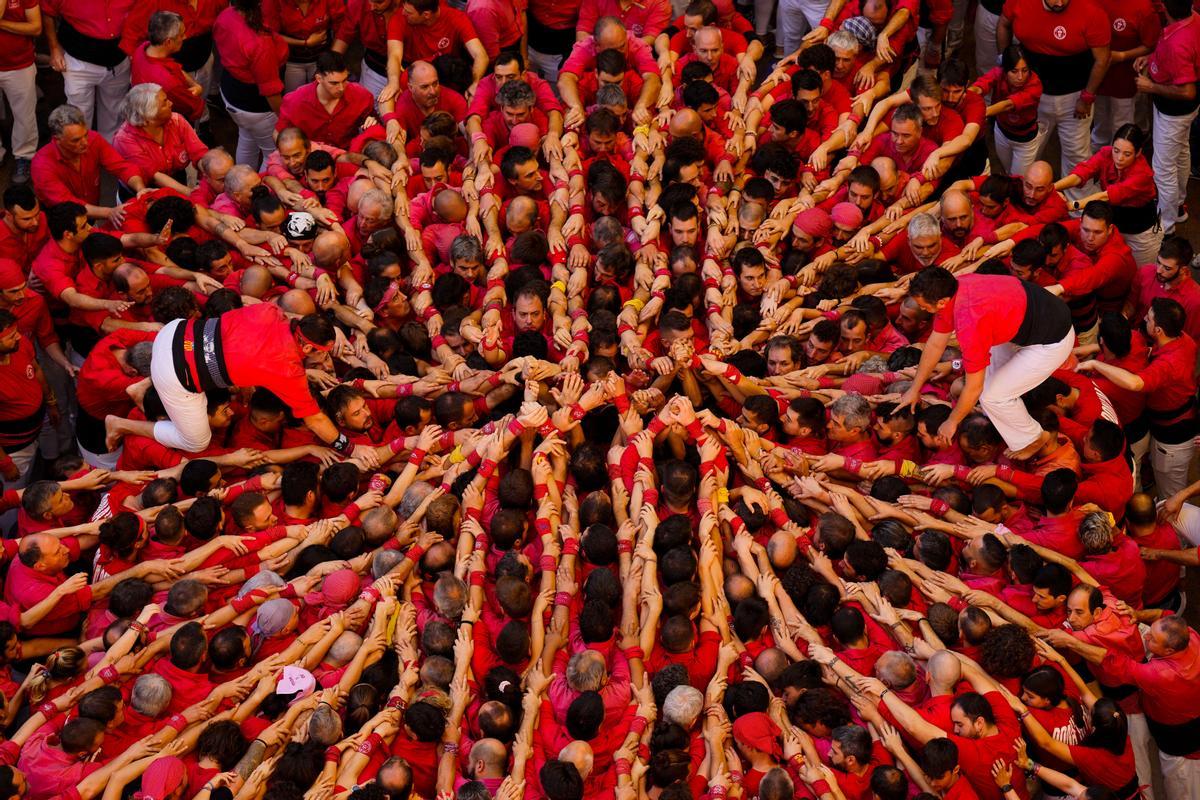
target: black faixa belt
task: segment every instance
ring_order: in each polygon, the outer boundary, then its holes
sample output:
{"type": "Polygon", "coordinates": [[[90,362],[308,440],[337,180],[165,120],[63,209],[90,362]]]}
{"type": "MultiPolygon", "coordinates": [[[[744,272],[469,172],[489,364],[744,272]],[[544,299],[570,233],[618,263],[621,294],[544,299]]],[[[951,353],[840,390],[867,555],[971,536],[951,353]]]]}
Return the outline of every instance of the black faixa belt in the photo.
{"type": "Polygon", "coordinates": [[[176,374],[181,383],[188,391],[199,393],[219,388],[226,389],[232,385],[225,368],[219,318],[188,322],[177,327],[172,344],[176,374]]]}

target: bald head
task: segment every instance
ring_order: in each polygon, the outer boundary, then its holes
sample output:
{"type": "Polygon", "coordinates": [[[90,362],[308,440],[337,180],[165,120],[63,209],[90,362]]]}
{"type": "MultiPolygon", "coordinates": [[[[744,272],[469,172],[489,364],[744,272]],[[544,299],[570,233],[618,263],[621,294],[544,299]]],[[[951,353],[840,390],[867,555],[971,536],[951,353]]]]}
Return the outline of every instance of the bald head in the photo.
{"type": "Polygon", "coordinates": [[[507,751],[503,743],[493,738],[483,738],[476,742],[472,748],[469,756],[475,779],[479,780],[489,777],[503,777],[507,759],[507,751]]]}
{"type": "Polygon", "coordinates": [[[616,49],[624,52],[627,46],[628,35],[625,27],[619,18],[612,16],[600,17],[595,26],[594,35],[597,52],[607,49],[616,49]]]}
{"type": "Polygon", "coordinates": [[[242,164],[236,164],[228,170],[225,180],[226,191],[231,195],[248,195],[249,191],[261,183],[261,177],[252,167],[242,164]]]}
{"type": "Polygon", "coordinates": [[[880,178],[880,186],[882,191],[886,193],[896,186],[898,179],[898,172],[895,163],[891,158],[885,156],[881,156],[872,160],[871,165],[876,171],[880,178]]]}
{"type": "Polygon", "coordinates": [[[337,231],[325,231],[318,234],[314,241],[311,255],[314,262],[319,266],[327,267],[339,265],[349,257],[349,242],[344,233],[337,231]]]}
{"type": "Polygon", "coordinates": [[[511,200],[507,209],[505,222],[510,233],[518,234],[532,229],[536,222],[538,210],[536,201],[530,196],[520,195],[511,200]]]}
{"type": "Polygon", "coordinates": [[[288,316],[301,317],[316,313],[318,309],[315,302],[307,291],[299,289],[292,289],[280,296],[276,305],[288,316]]]}
{"type": "Polygon", "coordinates": [[[933,654],[927,662],[927,669],[929,681],[932,686],[948,689],[956,685],[962,679],[961,663],[955,655],[949,651],[942,650],[933,654]]]}
{"type": "Polygon", "coordinates": [[[970,211],[971,207],[970,199],[966,193],[959,190],[949,190],[943,196],[941,203],[942,214],[953,213],[966,213],[970,211]]]}
{"type": "Polygon", "coordinates": [[[592,748],[587,742],[576,740],[563,747],[558,756],[558,760],[573,764],[578,771],[581,778],[586,781],[594,766],[594,754],[592,748]]]}
{"type": "Polygon", "coordinates": [[[875,668],[876,676],[886,685],[893,689],[902,690],[913,684],[917,677],[916,663],[908,654],[898,651],[888,651],[881,656],[876,663],[875,668]]]}
{"type": "Polygon", "coordinates": [[[726,595],[731,602],[736,603],[755,595],[755,587],[753,581],[741,573],[730,575],[725,582],[726,595]]]}
{"type": "Polygon", "coordinates": [[[785,570],[793,564],[797,556],[797,546],[795,537],[779,530],[771,536],[767,543],[767,553],[770,561],[777,572],[785,570]]]}
{"type": "Polygon", "coordinates": [[[430,81],[437,81],[437,71],[431,63],[424,61],[416,61],[411,66],[409,70],[409,78],[410,82],[421,84],[430,81]]]}
{"type": "Polygon", "coordinates": [[[1032,182],[1040,184],[1053,182],[1053,168],[1047,161],[1035,161],[1027,171],[1025,177],[1032,182]]]}
{"type": "Polygon", "coordinates": [[[673,116],[669,125],[669,131],[674,138],[696,137],[702,130],[702,121],[698,113],[692,109],[682,109],[673,116]]]}
{"type": "Polygon", "coordinates": [[[764,649],[755,659],[754,664],[755,669],[769,684],[776,680],[790,662],[786,655],[778,648],[772,647],[764,649]]]}
{"type": "Polygon", "coordinates": [[[441,219],[448,223],[458,223],[465,219],[467,212],[467,205],[461,194],[456,190],[447,188],[438,192],[434,199],[434,211],[441,219]]]}
{"type": "Polygon", "coordinates": [[[697,51],[709,49],[721,49],[723,42],[722,35],[718,28],[710,26],[706,26],[696,31],[693,41],[694,46],[697,51]]]}
{"type": "Polygon", "coordinates": [[[279,132],[276,143],[279,148],[295,145],[308,146],[309,142],[308,138],[304,132],[298,127],[288,127],[279,132]]]}

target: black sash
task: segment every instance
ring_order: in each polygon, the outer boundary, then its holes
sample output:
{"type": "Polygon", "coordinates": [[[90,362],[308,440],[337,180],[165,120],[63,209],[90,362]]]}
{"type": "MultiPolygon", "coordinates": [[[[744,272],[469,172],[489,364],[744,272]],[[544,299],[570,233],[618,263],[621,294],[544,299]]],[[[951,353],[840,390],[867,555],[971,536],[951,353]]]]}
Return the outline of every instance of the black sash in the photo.
{"type": "Polygon", "coordinates": [[[387,76],[387,58],[386,54],[381,54],[369,49],[364,49],[363,54],[363,63],[365,64],[378,74],[387,76]]]}
{"type": "Polygon", "coordinates": [[[257,85],[243,82],[234,77],[228,70],[223,70],[220,83],[222,96],[228,104],[239,110],[251,113],[267,113],[272,110],[270,106],[257,85]]]}
{"type": "Polygon", "coordinates": [[[213,37],[211,32],[201,34],[185,39],[181,49],[174,57],[186,72],[194,72],[204,67],[211,57],[213,48],[213,37]]]}
{"type": "Polygon", "coordinates": [[[111,69],[121,64],[128,56],[119,47],[120,38],[98,39],[81,33],[66,20],[60,17],[56,21],[59,41],[64,50],[73,57],[79,60],[111,69]]]}
{"type": "Polygon", "coordinates": [[[1026,281],[1020,281],[1026,296],[1027,305],[1024,317],[1018,330],[1011,343],[1021,346],[1056,344],[1064,338],[1072,327],[1070,310],[1064,301],[1050,293],[1042,287],[1026,281]]]}
{"type": "Polygon", "coordinates": [[[1150,229],[1159,222],[1157,200],[1153,200],[1143,205],[1134,207],[1112,205],[1114,222],[1121,234],[1137,234],[1142,233],[1150,229]]]}
{"type": "Polygon", "coordinates": [[[12,451],[23,448],[37,439],[40,432],[45,414],[45,404],[43,400],[36,412],[26,417],[12,420],[0,420],[0,435],[10,442],[5,447],[12,451]]]}
{"type": "Polygon", "coordinates": [[[1030,67],[1038,76],[1042,82],[1044,95],[1055,96],[1069,94],[1083,90],[1086,86],[1094,60],[1091,50],[1087,49],[1069,56],[1057,56],[1038,53],[1026,48],[1025,54],[1030,67]]]}
{"type": "Polygon", "coordinates": [[[1179,757],[1187,756],[1200,750],[1200,716],[1183,723],[1172,725],[1156,721],[1147,714],[1147,721],[1149,729],[1160,751],[1169,755],[1179,757]]]}

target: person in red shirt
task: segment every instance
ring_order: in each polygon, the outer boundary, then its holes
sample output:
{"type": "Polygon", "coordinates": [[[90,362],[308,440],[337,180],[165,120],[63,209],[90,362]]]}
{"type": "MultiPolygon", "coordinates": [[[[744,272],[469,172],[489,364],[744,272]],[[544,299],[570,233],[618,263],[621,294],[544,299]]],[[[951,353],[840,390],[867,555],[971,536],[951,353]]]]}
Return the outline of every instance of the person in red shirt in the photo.
{"type": "Polygon", "coordinates": [[[1019,399],[1022,393],[1040,383],[1067,359],[1074,340],[1067,305],[1043,289],[1008,276],[968,275],[958,279],[940,267],[927,267],[910,283],[910,294],[925,311],[936,314],[934,330],[923,352],[914,382],[899,403],[915,407],[921,390],[946,347],[951,330],[957,333],[967,383],[949,419],[939,428],[939,440],[948,445],[961,422],[978,401],[1017,458],[1037,452],[1053,436],[1034,421],[1019,399]]]}
{"type": "Polygon", "coordinates": [[[99,206],[101,167],[137,192],[147,188],[136,167],[128,162],[99,134],[88,129],[86,117],[80,109],[70,105],[62,105],[51,112],[47,121],[53,139],[38,151],[32,162],[33,186],[42,202],[51,205],[68,201],[84,204],[89,218],[106,219],[118,225],[124,220],[120,207],[99,206]]]}
{"type": "Polygon", "coordinates": [[[154,82],[163,88],[174,107],[190,122],[197,123],[207,110],[203,94],[204,86],[189,75],[176,58],[182,50],[185,40],[185,28],[182,16],[173,12],[157,12],[151,19],[148,41],[138,46],[131,58],[131,82],[135,85],[154,82]]]}
{"type": "Polygon", "coordinates": [[[260,0],[231,0],[231,4],[218,16],[213,28],[214,42],[222,63],[221,96],[231,117],[238,126],[237,163],[257,167],[275,150],[274,133],[284,87],[280,77],[288,54],[287,45],[279,35],[264,27],[260,0]]]}
{"type": "Polygon", "coordinates": [[[120,453],[107,451],[103,422],[108,415],[127,416],[133,411],[134,401],[128,394],[128,389],[140,383],[148,376],[139,371],[139,367],[148,374],[150,344],[156,335],[152,332],[127,329],[119,329],[100,340],[92,350],[78,372],[77,391],[79,406],[77,433],[81,451],[88,463],[100,468],[115,469],[120,453]]]}
{"type": "Polygon", "coordinates": [[[35,84],[34,43],[42,28],[42,15],[38,0],[19,0],[7,4],[0,18],[7,27],[0,32],[0,88],[12,109],[13,129],[11,139],[11,148],[16,159],[12,180],[20,185],[29,181],[31,160],[37,149],[36,111],[37,91],[35,84]]]}
{"type": "MultiPolygon", "coordinates": [[[[188,191],[186,170],[189,165],[195,165],[209,151],[187,120],[180,114],[174,112],[172,103],[164,90],[156,84],[146,83],[134,86],[124,100],[123,113],[126,121],[114,138],[114,149],[134,166],[145,185],[167,186],[185,195],[188,191]]],[[[124,186],[118,188],[118,199],[131,200],[134,193],[124,186]]]]}
{"type": "Polygon", "coordinates": [[[1019,44],[1011,44],[1002,51],[1000,66],[986,65],[990,68],[974,82],[970,90],[990,97],[996,123],[994,140],[1000,161],[1010,175],[1024,174],[1036,159],[1039,149],[1038,107],[1042,96],[1041,79],[1032,71],[1019,44]]]}
{"type": "Polygon", "coordinates": [[[29,289],[25,271],[14,261],[0,257],[0,309],[13,314],[21,334],[44,349],[49,358],[72,378],[79,371],[66,357],[50,317],[45,300],[39,295],[29,289]]]}
{"type": "Polygon", "coordinates": [[[1142,596],[1144,607],[1178,610],[1183,600],[1180,591],[1181,571],[1175,561],[1163,558],[1164,554],[1172,555],[1181,552],[1179,534],[1169,521],[1160,520],[1154,497],[1140,491],[1131,497],[1124,510],[1125,531],[1138,545],[1147,570],[1142,596]]]}
{"type": "Polygon", "coordinates": [[[498,55],[502,52],[519,53],[521,49],[521,42],[525,32],[525,18],[518,4],[501,0],[468,0],[465,11],[488,57],[494,64],[498,55]]]}
{"type": "Polygon", "coordinates": [[[838,164],[835,171],[851,170],[861,163],[869,163],[879,156],[891,158],[899,171],[912,175],[911,181],[923,182],[921,170],[929,156],[936,150],[937,144],[923,136],[923,117],[915,104],[906,104],[896,109],[890,126],[890,130],[874,138],[864,151],[852,146],[847,157],[838,164]]]}
{"type": "MultiPolygon", "coordinates": [[[[467,104],[462,95],[450,88],[441,85],[435,68],[427,62],[415,62],[408,71],[408,87],[395,101],[395,110],[384,114],[384,122],[397,122],[402,129],[409,131],[418,130],[425,118],[435,111],[447,111],[457,123],[461,123],[467,115],[467,104]]],[[[385,106],[391,103],[380,101],[385,106]]]]}
{"type": "MultiPolygon", "coordinates": [[[[1094,294],[1099,312],[1119,310],[1127,297],[1136,269],[1131,253],[1113,224],[1113,209],[1104,201],[1095,200],[1088,203],[1081,218],[1064,222],[1063,226],[1072,236],[1073,242],[1091,264],[1085,268],[1061,274],[1058,283],[1047,288],[1050,292],[1068,297],[1077,297],[1094,294]]],[[[1081,337],[1087,332],[1080,331],[1081,337]]]]}
{"type": "MultiPolygon", "coordinates": [[[[227,0],[138,0],[125,20],[120,45],[121,49],[132,57],[140,48],[141,43],[157,38],[154,33],[168,26],[166,15],[155,22],[155,17],[160,14],[180,16],[184,28],[179,49],[172,55],[186,76],[200,86],[195,95],[199,98],[207,97],[212,87],[214,66],[213,31],[215,21],[220,13],[227,5],[227,0]]],[[[202,108],[199,118],[202,124],[207,124],[208,117],[207,108],[202,108]]],[[[141,82],[133,78],[132,84],[141,82]]]]}
{"type": "Polygon", "coordinates": [[[998,23],[996,38],[998,48],[1003,51],[1016,39],[1021,43],[1030,66],[1042,81],[1043,92],[1039,105],[1039,141],[1057,132],[1061,150],[1061,172],[1066,174],[1091,155],[1090,132],[1093,111],[1092,106],[1110,62],[1111,25],[1103,8],[1094,0],[1006,0],[998,23]]]}
{"type": "Polygon", "coordinates": [[[1096,93],[1095,120],[1091,136],[1092,151],[1097,152],[1109,144],[1115,131],[1134,122],[1134,96],[1136,92],[1136,78],[1135,61],[1152,53],[1162,32],[1159,8],[1149,0],[1096,0],[1111,23],[1111,60],[1105,76],[1096,93]]]}
{"type": "Polygon", "coordinates": [[[1161,496],[1170,496],[1188,485],[1188,472],[1195,446],[1194,439],[1196,425],[1194,364],[1197,345],[1184,330],[1185,312],[1178,302],[1169,298],[1157,298],[1151,302],[1145,325],[1152,343],[1150,363],[1137,374],[1095,359],[1082,362],[1075,368],[1080,371],[1094,371],[1120,387],[1145,394],[1150,419],[1152,460],[1158,491],[1161,496]]]}
{"type": "Polygon", "coordinates": [[[1136,91],[1150,97],[1153,107],[1153,167],[1159,194],[1158,205],[1161,225],[1165,235],[1171,235],[1175,231],[1176,223],[1186,221],[1187,215],[1184,204],[1191,167],[1191,151],[1186,142],[1186,134],[1195,118],[1200,99],[1196,89],[1200,77],[1200,17],[1194,11],[1191,4],[1182,0],[1172,0],[1163,4],[1167,17],[1167,23],[1153,52],[1134,65],[1141,68],[1135,82],[1136,91]]]}
{"type": "Polygon", "coordinates": [[[578,82],[582,74],[595,68],[596,57],[601,50],[614,49],[626,54],[627,68],[640,74],[643,80],[642,92],[635,102],[632,111],[633,122],[638,125],[649,123],[651,116],[651,107],[658,95],[662,83],[652,49],[640,38],[630,37],[623,24],[612,18],[605,17],[598,21],[593,35],[577,42],[563,65],[558,78],[559,95],[567,109],[565,125],[570,128],[583,122],[586,112],[579,94],[578,82]]]}
{"type": "Polygon", "coordinates": [[[0,214],[0,256],[16,262],[27,274],[32,264],[35,256],[49,239],[49,232],[45,216],[33,188],[26,184],[13,184],[5,189],[3,195],[3,210],[0,214]]]}
{"type": "Polygon", "coordinates": [[[342,54],[327,52],[318,56],[315,69],[315,80],[287,94],[282,101],[276,126],[277,132],[289,127],[299,127],[313,141],[329,144],[342,149],[348,148],[355,135],[370,122],[374,107],[374,99],[364,87],[349,82],[349,74],[342,54]]]}
{"type": "Polygon", "coordinates": [[[1122,311],[1123,315],[1136,325],[1142,326],[1153,300],[1158,297],[1166,297],[1176,300],[1185,310],[1185,331],[1196,341],[1200,336],[1200,287],[1192,277],[1190,267],[1194,252],[1190,242],[1181,236],[1173,236],[1164,240],[1158,251],[1156,263],[1150,263],[1140,267],[1131,285],[1128,298],[1122,311]]]}
{"type": "Polygon", "coordinates": [[[476,86],[486,73],[489,60],[489,56],[466,13],[455,8],[444,6],[440,0],[406,0],[389,20],[387,32],[388,68],[388,84],[379,96],[381,103],[394,99],[401,91],[401,77],[405,66],[420,61],[432,61],[441,55],[453,55],[471,61],[472,82],[466,94],[473,94],[476,86]]]}
{"type": "Polygon", "coordinates": [[[48,404],[57,409],[57,402],[51,394],[35,358],[32,343],[19,330],[16,317],[8,311],[0,309],[0,447],[5,455],[4,486],[5,490],[23,487],[37,448],[37,439],[48,404]]]}
{"type": "Polygon", "coordinates": [[[670,25],[672,8],[669,0],[645,0],[645,2],[624,2],[624,0],[583,0],[576,25],[577,39],[583,39],[590,35],[600,17],[610,16],[619,19],[632,35],[643,39],[649,44],[653,43],[656,37],[670,25]]]}
{"type": "Polygon", "coordinates": [[[299,0],[263,0],[263,20],[266,27],[278,33],[288,46],[289,50],[283,78],[285,95],[314,80],[317,59],[331,41],[332,34],[339,26],[346,12],[345,5],[337,0],[317,0],[301,6],[299,0]]]}
{"type": "Polygon", "coordinates": [[[378,97],[387,84],[388,66],[388,48],[387,33],[390,16],[399,13],[400,0],[351,0],[337,29],[332,50],[344,54],[352,43],[358,42],[362,44],[364,52],[359,81],[374,97],[378,97]]]}

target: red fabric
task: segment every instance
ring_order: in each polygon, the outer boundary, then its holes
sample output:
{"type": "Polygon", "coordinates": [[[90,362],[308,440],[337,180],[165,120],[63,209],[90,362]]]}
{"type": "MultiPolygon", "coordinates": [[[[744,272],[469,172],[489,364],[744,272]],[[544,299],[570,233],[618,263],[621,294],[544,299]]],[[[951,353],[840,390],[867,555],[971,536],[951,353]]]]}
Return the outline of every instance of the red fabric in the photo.
{"type": "MultiPolygon", "coordinates": [[[[416,104],[412,96],[411,90],[405,90],[396,100],[395,112],[402,126],[409,131],[419,131],[422,123],[427,115],[416,104]]],[[[460,123],[464,121],[467,114],[467,103],[461,94],[446,86],[442,86],[437,104],[432,111],[447,111],[455,121],[460,123]]]]}
{"type": "Polygon", "coordinates": [[[44,211],[39,213],[39,226],[33,233],[20,232],[14,229],[10,215],[5,210],[0,228],[0,257],[11,259],[21,265],[27,273],[35,257],[49,239],[49,231],[44,211]]]}
{"type": "Polygon", "coordinates": [[[138,175],[137,169],[123,158],[100,134],[94,131],[87,131],[87,150],[79,159],[78,166],[65,159],[56,141],[52,140],[39,149],[32,160],[31,168],[33,185],[41,202],[47,206],[66,201],[95,205],[99,203],[101,167],[128,185],[130,179],[138,175]]]}
{"type": "Polygon", "coordinates": [[[1037,122],[1037,110],[1042,93],[1042,85],[1039,77],[1031,71],[1025,84],[1017,90],[1009,84],[1002,68],[997,66],[993,68],[976,80],[974,86],[979,87],[984,95],[991,94],[991,102],[995,104],[1007,99],[1013,102],[1014,108],[1000,113],[995,118],[1002,129],[1014,133],[1022,133],[1031,132],[1037,122]]]}
{"type": "Polygon", "coordinates": [[[369,0],[350,0],[346,8],[346,13],[337,29],[336,39],[349,43],[359,42],[368,50],[380,55],[385,55],[387,50],[387,15],[372,11],[369,0]]]}
{"type": "Polygon", "coordinates": [[[542,25],[553,30],[573,30],[581,8],[582,0],[529,0],[528,7],[528,14],[542,25]]]}
{"type": "Polygon", "coordinates": [[[68,22],[81,33],[98,39],[117,39],[122,35],[125,22],[136,5],[135,0],[95,0],[95,2],[78,2],[78,0],[41,0],[43,13],[68,22]]]}
{"type": "Polygon", "coordinates": [[[173,0],[137,0],[126,18],[120,47],[127,53],[133,54],[138,48],[139,43],[146,41],[150,17],[157,11],[170,11],[182,15],[185,28],[185,36],[190,39],[211,32],[217,16],[228,4],[228,0],[193,0],[173,0]]]}
{"type": "MultiPolygon", "coordinates": [[[[597,48],[594,38],[590,37],[582,41],[577,42],[561,68],[561,72],[566,72],[578,76],[595,68],[597,48]]],[[[649,73],[658,74],[658,68],[651,49],[642,39],[630,36],[627,41],[626,54],[627,67],[642,74],[649,73]]]]}
{"type": "Polygon", "coordinates": [[[1200,78],[1200,18],[1195,12],[1186,19],[1166,25],[1155,49],[1149,56],[1149,77],[1157,83],[1177,86],[1195,82],[1200,78]]]}
{"type": "MultiPolygon", "coordinates": [[[[1156,605],[1177,588],[1181,580],[1179,565],[1168,561],[1145,561],[1146,577],[1143,593],[1143,602],[1148,606],[1156,605]]],[[[1136,543],[1141,547],[1165,550],[1180,550],[1180,542],[1178,534],[1172,524],[1160,522],[1155,524],[1153,531],[1146,536],[1136,538],[1136,543]]]]}
{"type": "Polygon", "coordinates": [[[22,335],[35,341],[44,347],[60,342],[54,329],[45,300],[39,295],[27,288],[25,296],[22,301],[13,306],[6,309],[16,317],[16,324],[22,335]]]}
{"type": "Polygon", "coordinates": [[[466,13],[443,3],[432,22],[427,25],[409,25],[405,19],[404,14],[399,12],[393,13],[388,23],[387,34],[388,41],[401,41],[403,45],[403,59],[405,64],[411,64],[416,61],[432,61],[440,55],[457,55],[470,59],[465,43],[479,38],[466,13]]]}
{"type": "Polygon", "coordinates": [[[1132,282],[1129,298],[1133,308],[1132,322],[1139,327],[1144,320],[1153,299],[1160,297],[1167,297],[1175,300],[1182,305],[1186,313],[1184,329],[1195,341],[1200,334],[1200,285],[1190,276],[1190,270],[1185,268],[1179,281],[1170,287],[1158,282],[1155,263],[1140,267],[1132,282]]]}
{"type": "MultiPolygon", "coordinates": [[[[1011,752],[1014,742],[1021,734],[1021,727],[1010,707],[999,692],[990,692],[984,695],[992,707],[996,720],[997,734],[977,739],[971,739],[952,734],[948,737],[958,746],[960,768],[981,800],[1001,800],[1002,796],[991,774],[991,766],[998,754],[1011,752]]],[[[1013,786],[1020,797],[1027,798],[1028,792],[1025,786],[1024,772],[1013,765],[1013,786]]]]}
{"type": "Polygon", "coordinates": [[[177,112],[190,121],[196,122],[204,111],[205,100],[189,91],[182,67],[176,60],[169,58],[155,58],[146,53],[147,44],[141,44],[134,52],[131,58],[131,82],[133,86],[142,83],[156,83],[161,86],[177,112]]]}
{"type": "MultiPolygon", "coordinates": [[[[0,30],[0,71],[8,71],[26,68],[34,63],[34,46],[37,37],[16,34],[0,30]]],[[[27,10],[40,7],[38,0],[8,0],[3,14],[0,19],[8,22],[25,23],[27,10]]]]}
{"type": "MultiPolygon", "coordinates": [[[[494,107],[494,102],[498,87],[494,75],[489,74],[481,79],[469,104],[468,115],[478,115],[485,118],[494,107]]],[[[526,71],[521,78],[534,90],[537,107],[547,114],[551,111],[562,111],[562,107],[551,85],[535,73],[526,71]]]]}
{"type": "Polygon", "coordinates": [[[108,413],[126,417],[133,409],[134,403],[125,393],[126,388],[143,379],[138,375],[128,376],[117,364],[114,351],[126,349],[138,342],[153,340],[156,333],[126,329],[118,329],[104,338],[92,349],[79,372],[76,389],[80,407],[95,418],[102,420],[108,413]]]}
{"type": "Polygon", "coordinates": [[[190,164],[196,164],[209,148],[201,141],[188,121],[180,113],[174,113],[163,129],[163,140],[161,144],[153,139],[141,128],[124,123],[114,136],[113,144],[118,153],[128,161],[147,184],[151,186],[156,171],[168,174],[185,168],[190,164]]]}
{"type": "Polygon", "coordinates": [[[284,86],[279,75],[288,55],[287,45],[278,35],[268,30],[254,30],[246,22],[245,18],[231,7],[221,12],[214,25],[213,32],[215,46],[223,67],[235,78],[244,83],[257,85],[264,97],[282,94],[284,86]]]}
{"type": "Polygon", "coordinates": [[[1195,342],[1185,333],[1178,338],[1162,346],[1152,348],[1149,365],[1137,373],[1145,383],[1141,393],[1146,395],[1148,408],[1153,411],[1169,411],[1182,407],[1196,391],[1196,382],[1194,375],[1197,348],[1195,342]]]}
{"type": "Polygon", "coordinates": [[[222,315],[220,324],[225,366],[232,384],[246,387],[259,386],[270,389],[284,401],[298,417],[306,417],[318,413],[319,409],[309,391],[302,358],[288,322],[279,308],[269,302],[234,310],[222,315]]]}
{"type": "MultiPolygon", "coordinates": [[[[1114,53],[1131,50],[1143,46],[1154,49],[1162,32],[1162,24],[1154,4],[1149,0],[1097,0],[1097,4],[1106,12],[1111,24],[1111,48],[1114,53]]],[[[1097,91],[1097,95],[1121,98],[1132,98],[1136,91],[1133,61],[1128,59],[1120,63],[1110,62],[1107,72],[1097,91]]]]}
{"type": "MultiPolygon", "coordinates": [[[[28,610],[51,594],[54,589],[66,580],[66,574],[48,575],[26,566],[18,559],[10,563],[4,590],[4,600],[22,611],[28,610]]],[[[56,635],[76,632],[91,603],[92,591],[89,585],[76,592],[61,598],[48,615],[36,624],[23,630],[23,634],[30,637],[56,635]]],[[[77,540],[70,538],[61,541],[70,549],[73,558],[79,558],[79,548],[77,540]]]]}
{"type": "Polygon", "coordinates": [[[670,23],[672,9],[669,0],[636,0],[630,4],[628,8],[624,8],[619,0],[583,0],[575,30],[591,35],[600,17],[611,16],[619,18],[625,25],[630,36],[643,37],[653,37],[663,32],[670,23]]]}
{"type": "Polygon", "coordinates": [[[1143,707],[1147,715],[1158,722],[1170,725],[1182,724],[1193,719],[1200,704],[1200,635],[1193,630],[1186,648],[1167,657],[1151,657],[1143,663],[1126,654],[1109,649],[1101,666],[1120,684],[1131,683],[1138,686],[1143,707]]]}
{"type": "Polygon", "coordinates": [[[1089,48],[1107,46],[1111,38],[1107,14],[1092,0],[1072,0],[1061,13],[1049,12],[1040,0],[1007,0],[1001,14],[1012,22],[1014,36],[1028,49],[1037,53],[1056,56],[1067,56],[1076,54],[1089,48]]]}
{"type": "MultiPolygon", "coordinates": [[[[37,377],[35,351],[29,339],[21,337],[17,350],[8,355],[6,363],[0,363],[0,422],[22,420],[34,414],[43,406],[43,388],[37,377]]],[[[5,442],[5,435],[0,432],[0,443],[5,442]]]]}
{"type": "Polygon", "coordinates": [[[984,369],[990,362],[990,350],[993,346],[1011,341],[1019,329],[1026,311],[1026,297],[1020,281],[1014,277],[970,274],[959,278],[957,292],[950,302],[935,316],[934,330],[941,333],[956,332],[962,352],[965,372],[974,372],[984,369]]]}
{"type": "Polygon", "coordinates": [[[345,149],[359,131],[363,121],[374,112],[374,98],[368,90],[355,83],[347,83],[343,97],[338,100],[332,112],[328,111],[317,96],[317,84],[313,82],[304,85],[286,95],[283,99],[276,128],[277,132],[292,126],[300,128],[313,142],[324,142],[345,149]]]}
{"type": "MultiPolygon", "coordinates": [[[[306,39],[314,33],[338,28],[345,15],[346,9],[345,4],[336,0],[314,0],[309,5],[307,12],[301,11],[296,0],[262,0],[263,25],[268,29],[298,39],[306,39]]],[[[332,39],[327,39],[326,45],[332,44],[332,39]]]]}
{"type": "Polygon", "coordinates": [[[508,0],[469,0],[466,7],[466,13],[483,46],[490,59],[494,60],[502,48],[509,47],[520,41],[524,32],[525,23],[523,11],[517,4],[508,0]]]}

